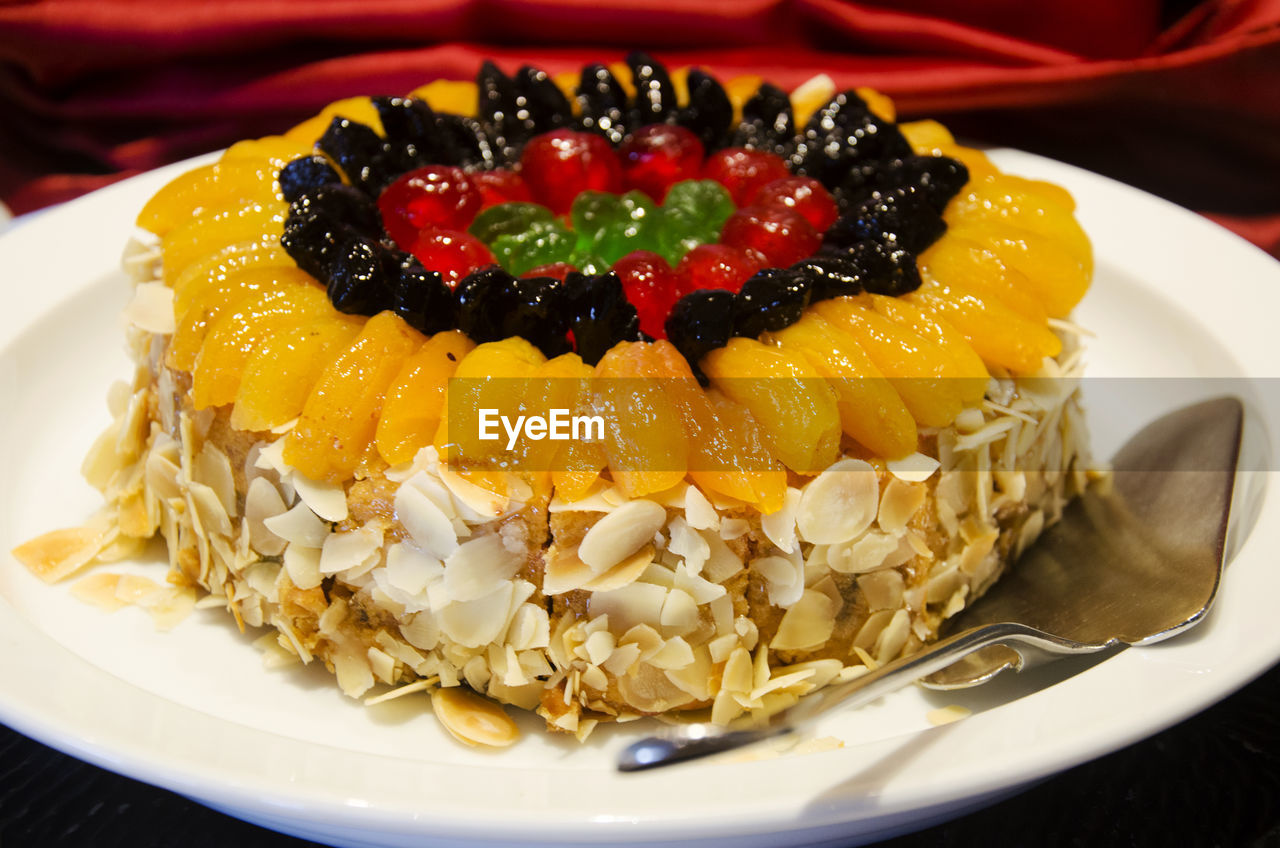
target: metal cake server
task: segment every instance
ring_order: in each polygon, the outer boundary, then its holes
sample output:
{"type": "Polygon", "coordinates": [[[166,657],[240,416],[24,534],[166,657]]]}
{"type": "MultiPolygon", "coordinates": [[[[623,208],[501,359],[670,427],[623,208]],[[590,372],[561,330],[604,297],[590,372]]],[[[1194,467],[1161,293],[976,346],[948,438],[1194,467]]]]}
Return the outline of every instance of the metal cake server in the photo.
{"type": "Polygon", "coordinates": [[[951,634],[913,655],[901,658],[851,680],[813,693],[760,725],[737,729],[705,724],[678,725],[628,746],[619,756],[618,769],[636,771],[696,758],[794,732],[833,709],[859,707],[920,678],[930,688],[951,689],[975,685],[1045,655],[1087,654],[1111,648],[1152,644],[1185,631],[1203,619],[1217,591],[1224,564],[1224,550],[1245,412],[1236,398],[1218,398],[1175,411],[1146,426],[1115,454],[1113,482],[1108,491],[1091,489],[1065,509],[1062,520],[1046,531],[991,590],[952,622],[951,634]]]}

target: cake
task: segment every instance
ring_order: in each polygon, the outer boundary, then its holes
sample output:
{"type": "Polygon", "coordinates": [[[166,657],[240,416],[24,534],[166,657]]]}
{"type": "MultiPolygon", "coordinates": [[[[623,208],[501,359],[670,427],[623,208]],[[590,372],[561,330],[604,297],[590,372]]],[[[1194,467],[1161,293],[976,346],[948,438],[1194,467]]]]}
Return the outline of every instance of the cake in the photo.
{"type": "Polygon", "coordinates": [[[196,602],[227,608],[241,629],[258,628],[272,662],[323,663],[347,695],[377,699],[430,690],[435,713],[466,743],[508,744],[516,734],[500,703],[538,712],[550,728],[586,737],[598,723],[700,711],[719,724],[767,716],[815,690],[916,650],[988,587],[1087,482],[1087,435],[1074,382],[1081,369],[1080,331],[1067,319],[1091,280],[1091,248],[1063,188],[1006,174],[932,120],[898,124],[888,98],[817,77],[789,94],[753,76],[727,80],[633,54],[626,62],[553,77],[527,66],[510,76],[486,62],[473,82],[437,81],[406,96],[343,99],[285,134],[241,142],[162,188],[143,209],[125,261],[134,283],[128,340],[138,368],[130,385],[113,392],[113,424],[92,449],[84,468],[107,502],[86,526],[37,538],[14,552],[46,579],[63,579],[91,562],[122,558],[159,533],[169,548],[168,587],[97,571],[77,583],[79,594],[109,606],[140,599],[167,624],[196,602]]]}

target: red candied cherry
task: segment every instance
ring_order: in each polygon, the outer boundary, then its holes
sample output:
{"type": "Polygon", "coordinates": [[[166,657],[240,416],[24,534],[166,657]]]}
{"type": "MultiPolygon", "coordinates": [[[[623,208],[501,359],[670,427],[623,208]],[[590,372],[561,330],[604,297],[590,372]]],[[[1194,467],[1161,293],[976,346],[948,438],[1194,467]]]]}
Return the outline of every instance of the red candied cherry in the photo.
{"type": "Polygon", "coordinates": [[[430,165],[404,174],[382,192],[377,202],[387,233],[402,247],[413,244],[419,232],[428,227],[441,227],[464,230],[470,225],[482,206],[482,196],[470,177],[461,168],[450,166],[430,165]]]}
{"type": "Polygon", "coordinates": [[[622,187],[621,166],[609,142],[604,137],[589,133],[561,129],[530,138],[521,156],[521,173],[535,199],[559,214],[568,213],[575,197],[587,189],[620,194],[622,187]]]}
{"type": "Polygon", "coordinates": [[[790,172],[782,159],[774,154],[740,147],[729,147],[712,153],[702,167],[702,178],[718,181],[728,190],[736,206],[741,207],[751,204],[756,193],[768,183],[789,176],[790,172]]]}
{"type": "Polygon", "coordinates": [[[619,147],[618,154],[621,159],[624,185],[628,189],[637,189],[647,194],[656,202],[661,203],[672,185],[683,180],[696,179],[699,175],[705,153],[704,145],[693,132],[681,126],[662,124],[654,124],[639,128],[619,147]]]}
{"type": "Polygon", "coordinates": [[[704,289],[723,289],[736,293],[747,279],[766,266],[765,257],[753,250],[743,250],[727,244],[702,244],[687,252],[677,267],[676,272],[681,278],[681,293],[704,289]]]}
{"type": "Polygon", "coordinates": [[[774,267],[786,267],[814,254],[821,245],[822,236],[801,214],[786,207],[766,207],[750,206],[733,213],[726,222],[721,234],[721,243],[743,249],[753,249],[764,256],[768,265],[774,267]]]}
{"type": "Polygon", "coordinates": [[[673,306],[686,291],[682,285],[682,280],[663,257],[654,252],[641,250],[628,253],[613,264],[612,270],[619,276],[628,301],[637,308],[640,328],[643,332],[656,339],[665,338],[664,324],[673,306]]]}
{"type": "Polygon", "coordinates": [[[482,198],[481,210],[509,202],[531,202],[533,198],[525,181],[518,173],[504,168],[498,168],[492,170],[475,172],[470,175],[472,181],[479,191],[482,198]]]}
{"type": "Polygon", "coordinates": [[[497,262],[483,242],[466,232],[441,228],[430,227],[419,233],[410,250],[421,262],[426,269],[440,272],[445,282],[451,289],[470,272],[497,262]]]}
{"type": "Polygon", "coordinates": [[[804,176],[788,176],[769,183],[760,190],[752,202],[754,206],[769,207],[779,206],[791,209],[804,217],[820,233],[825,232],[838,217],[838,209],[832,196],[818,180],[804,176]]]}
{"type": "Polygon", "coordinates": [[[557,262],[549,264],[538,266],[527,271],[520,276],[525,278],[542,277],[548,277],[556,279],[562,283],[570,272],[574,272],[579,270],[574,265],[564,262],[557,262]]]}

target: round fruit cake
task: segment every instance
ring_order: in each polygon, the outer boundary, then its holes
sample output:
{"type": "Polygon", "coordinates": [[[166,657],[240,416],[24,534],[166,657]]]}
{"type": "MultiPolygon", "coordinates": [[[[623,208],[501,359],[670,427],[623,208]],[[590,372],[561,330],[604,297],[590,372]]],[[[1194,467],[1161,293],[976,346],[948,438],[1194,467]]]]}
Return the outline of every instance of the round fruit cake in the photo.
{"type": "Polygon", "coordinates": [[[1066,319],[1089,285],[1092,251],[1063,188],[1005,174],[932,121],[895,124],[892,102],[869,89],[840,91],[820,76],[789,94],[752,76],[721,82],[699,69],[668,70],[641,53],[555,78],[528,66],[510,76],[486,62],[474,82],[437,81],[407,96],[343,99],[284,135],[242,142],[161,188],[137,218],[146,235],[125,256],[137,287],[128,313],[138,375],[114,400],[115,422],[86,460],[86,474],[108,497],[89,532],[30,543],[17,553],[47,578],[127,553],[132,540],[164,535],[177,590],[228,608],[242,627],[267,627],[273,657],[326,665],[353,698],[384,684],[393,696],[427,689],[446,727],[464,741],[503,744],[514,736],[491,700],[538,711],[552,728],[587,735],[598,722],[705,708],[716,723],[771,714],[810,692],[916,650],[989,585],[1087,481],[1085,429],[1074,381],[1081,367],[1078,331],[1066,319]],[[556,413],[573,418],[573,437],[553,438],[556,413]]]}

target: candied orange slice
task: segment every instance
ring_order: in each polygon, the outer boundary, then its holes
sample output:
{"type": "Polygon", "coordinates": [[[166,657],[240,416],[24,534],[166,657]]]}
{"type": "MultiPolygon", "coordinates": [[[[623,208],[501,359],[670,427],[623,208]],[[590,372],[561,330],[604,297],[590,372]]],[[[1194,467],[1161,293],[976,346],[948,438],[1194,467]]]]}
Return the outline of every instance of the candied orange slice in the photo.
{"type": "Polygon", "coordinates": [[[207,289],[181,314],[176,312],[177,325],[165,362],[172,368],[190,373],[211,324],[228,308],[257,292],[269,290],[284,290],[303,286],[316,287],[316,283],[309,275],[295,267],[269,267],[246,270],[227,277],[218,286],[207,289]]]}
{"type": "Polygon", "coordinates": [[[914,332],[891,321],[871,309],[869,297],[864,303],[852,298],[838,298],[817,303],[813,310],[840,331],[852,337],[884,376],[888,378],[917,423],[928,428],[948,426],[965,405],[957,381],[961,376],[959,369],[942,349],[914,332]]]}
{"type": "Polygon", "coordinates": [[[708,396],[699,385],[686,360],[670,342],[661,339],[651,345],[652,352],[663,372],[662,387],[675,406],[685,434],[689,457],[689,475],[702,490],[737,500],[758,505],[763,511],[772,512],[781,507],[787,486],[786,470],[780,462],[768,452],[753,420],[747,410],[721,397],[722,409],[733,406],[730,418],[720,415],[708,396]]]}
{"type": "Polygon", "coordinates": [[[1045,326],[1029,321],[998,301],[969,292],[962,293],[934,281],[927,281],[919,289],[905,296],[906,300],[941,318],[956,327],[988,366],[997,366],[1016,375],[1032,374],[1040,369],[1044,356],[1055,357],[1061,350],[1061,340],[1045,326]]]}
{"type": "Polygon", "coordinates": [[[338,354],[352,342],[364,323],[364,319],[332,312],[320,317],[300,318],[278,329],[251,354],[243,369],[231,420],[232,426],[238,429],[259,431],[281,426],[298,417],[319,376],[338,354]]]}
{"type": "Polygon", "coordinates": [[[1059,240],[999,221],[985,220],[980,223],[965,222],[952,228],[950,234],[986,245],[1007,265],[1025,275],[1030,290],[1044,307],[1050,317],[1062,318],[1067,316],[1083,297],[1089,287],[1090,273],[1086,264],[1059,240]]]}
{"type": "Polygon", "coordinates": [[[997,299],[1034,323],[1045,324],[1048,316],[1043,305],[1032,291],[1025,275],[1009,267],[991,250],[954,232],[936,242],[919,256],[918,263],[922,277],[935,279],[944,285],[955,286],[962,290],[975,292],[982,296],[997,299]]]}
{"type": "Polygon", "coordinates": [[[647,342],[622,342],[607,351],[596,367],[595,393],[598,407],[605,420],[604,447],[613,481],[631,498],[668,490],[682,481],[688,470],[688,447],[676,407],[663,390],[661,383],[666,370],[647,342]]]}
{"type": "Polygon", "coordinates": [[[989,220],[1001,221],[1058,242],[1078,259],[1088,275],[1092,273],[1092,248],[1089,240],[1072,213],[1071,208],[1062,206],[1051,195],[997,173],[980,180],[971,180],[959,194],[952,199],[945,211],[944,218],[949,225],[960,223],[977,223],[989,220]]]}
{"type": "Polygon", "coordinates": [[[899,394],[857,342],[814,312],[810,312],[788,327],[765,336],[765,341],[803,355],[830,384],[836,395],[841,426],[844,432],[878,456],[897,458],[913,453],[917,446],[917,425],[899,394]]]}
{"type": "Polygon", "coordinates": [[[726,345],[705,355],[700,364],[717,389],[749,410],[759,425],[769,450],[791,470],[804,474],[816,474],[834,462],[839,452],[841,425],[836,395],[816,369],[802,356],[743,337],[735,337],[726,345]]]}
{"type": "Polygon", "coordinates": [[[311,285],[298,285],[285,288],[256,291],[225,309],[209,326],[192,370],[193,380],[192,395],[195,408],[199,409],[231,403],[236,398],[245,366],[255,349],[278,329],[302,317],[321,316],[334,311],[323,288],[311,285]]]}
{"type": "Polygon", "coordinates": [[[984,396],[989,379],[989,374],[981,358],[960,332],[942,318],[926,312],[916,305],[899,298],[882,295],[871,295],[871,302],[876,311],[890,320],[911,330],[942,348],[954,361],[962,376],[958,382],[965,404],[977,403],[984,396]]]}
{"type": "Polygon", "coordinates": [[[194,285],[201,287],[212,284],[214,280],[223,279],[239,271],[255,267],[269,267],[294,266],[294,262],[280,245],[278,239],[259,239],[233,243],[190,264],[179,274],[164,281],[175,289],[175,309],[177,300],[183,298],[188,287],[194,285]]]}
{"type": "Polygon", "coordinates": [[[448,379],[454,374],[460,362],[476,346],[462,332],[454,330],[435,334],[405,361],[389,388],[375,435],[375,442],[379,454],[388,464],[393,465],[411,461],[418,450],[432,443],[443,414],[448,379]]]}
{"type": "Polygon", "coordinates": [[[504,417],[514,424],[518,417],[528,388],[528,380],[546,360],[538,349],[522,338],[512,337],[476,346],[462,359],[449,382],[446,392],[444,411],[434,442],[442,457],[465,468],[474,469],[495,465],[518,466],[522,461],[523,442],[517,440],[517,448],[511,452],[506,449],[509,438],[499,420],[504,417]],[[486,429],[494,438],[481,438],[482,420],[497,421],[486,429]]]}
{"type": "Polygon", "coordinates": [[[288,208],[283,201],[266,203],[254,201],[232,209],[205,209],[198,211],[183,223],[168,232],[161,240],[164,271],[166,280],[175,279],[190,264],[233,243],[263,239],[264,235],[270,235],[278,240],[288,208]]]}
{"type": "Polygon", "coordinates": [[[368,320],[356,339],[325,368],[307,399],[297,424],[285,437],[284,460],[310,479],[339,483],[351,478],[373,440],[388,387],[406,360],[426,339],[393,312],[381,312],[368,320]]]}
{"type": "Polygon", "coordinates": [[[478,89],[473,81],[437,80],[411,91],[410,97],[424,99],[433,110],[461,115],[474,115],[478,102],[478,89]]]}
{"type": "MultiPolygon", "coordinates": [[[[380,135],[385,135],[380,117],[369,96],[357,96],[336,101],[323,108],[319,113],[288,130],[283,136],[288,140],[307,145],[313,145],[323,134],[332,122],[333,118],[339,116],[369,126],[380,135]]],[[[471,109],[475,109],[475,99],[473,95],[471,109]]]]}
{"type": "Polygon", "coordinates": [[[279,167],[260,159],[236,159],[221,161],[193,169],[173,179],[148,200],[136,219],[137,226],[163,237],[202,210],[221,210],[230,207],[241,207],[251,202],[267,205],[284,202],[277,179],[279,167]]]}
{"type": "MultiPolygon", "coordinates": [[[[599,478],[607,463],[603,442],[581,438],[571,438],[565,441],[533,441],[526,453],[527,467],[536,474],[535,481],[544,482],[547,478],[543,472],[550,471],[550,478],[556,493],[561,499],[572,502],[583,497],[599,478]]],[[[584,363],[576,353],[567,353],[547,361],[534,372],[525,404],[530,414],[549,415],[552,409],[565,409],[573,416],[596,414],[592,404],[595,368],[584,363]]]]}
{"type": "Polygon", "coordinates": [[[224,152],[221,158],[223,162],[242,159],[255,159],[268,162],[277,170],[294,159],[312,154],[314,146],[312,142],[305,142],[277,135],[253,139],[247,139],[235,143],[224,152]]]}

